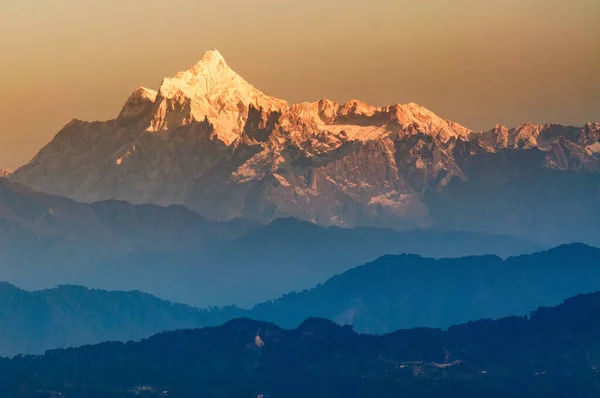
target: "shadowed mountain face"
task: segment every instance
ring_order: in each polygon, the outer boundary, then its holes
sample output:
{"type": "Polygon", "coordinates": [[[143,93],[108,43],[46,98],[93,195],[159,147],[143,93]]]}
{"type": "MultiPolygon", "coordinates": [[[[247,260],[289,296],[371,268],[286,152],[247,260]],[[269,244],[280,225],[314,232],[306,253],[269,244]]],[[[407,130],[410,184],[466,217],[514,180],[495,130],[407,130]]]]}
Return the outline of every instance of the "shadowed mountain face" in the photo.
{"type": "Polygon", "coordinates": [[[579,171],[568,168],[562,171],[540,166],[548,154],[540,150],[534,150],[472,155],[461,160],[460,166],[469,176],[469,181],[452,180],[443,191],[425,194],[424,200],[440,227],[479,231],[501,231],[508,234],[510,230],[520,236],[528,236],[542,242],[585,242],[596,246],[600,246],[600,211],[596,205],[600,197],[600,174],[579,171]]]}
{"type": "Polygon", "coordinates": [[[126,397],[136,393],[148,396],[198,397],[241,396],[304,397],[360,397],[369,396],[444,397],[449,395],[467,397],[593,397],[598,395],[600,377],[600,293],[572,297],[556,308],[540,308],[529,316],[471,322],[442,331],[437,329],[419,329],[403,330],[382,336],[356,335],[350,327],[343,327],[322,319],[310,318],[293,330],[286,330],[268,323],[238,319],[219,327],[163,333],[137,343],[110,343],[73,349],[50,351],[43,356],[0,359],[0,389],[9,397],[51,397],[61,394],[67,397],[126,397]]]}
{"type": "Polygon", "coordinates": [[[388,253],[398,254],[407,252],[437,257],[492,253],[505,256],[536,251],[543,247],[518,238],[461,232],[421,231],[404,232],[373,228],[346,229],[337,227],[326,228],[294,219],[281,219],[267,225],[237,219],[226,223],[210,221],[181,206],[133,205],[115,200],[86,204],[37,192],[4,179],[0,180],[0,279],[28,289],[46,288],[61,284],[73,284],[99,288],[126,290],[137,289],[171,300],[199,306],[236,304],[250,306],[267,299],[275,298],[290,291],[312,287],[334,275],[388,253]]]}
{"type": "Polygon", "coordinates": [[[166,330],[193,328],[220,324],[243,312],[233,308],[201,310],[187,306],[164,301],[150,295],[134,291],[128,292],[93,290],[77,286],[62,286],[48,290],[29,292],[5,283],[0,283],[0,356],[11,356],[21,353],[42,353],[49,349],[69,347],[108,341],[121,341],[138,340],[166,330]]]}
{"type": "Polygon", "coordinates": [[[268,222],[281,217],[295,217],[327,226],[371,226],[404,229],[426,228],[463,229],[524,237],[552,245],[576,241],[600,245],[600,214],[595,204],[600,198],[600,123],[589,123],[582,127],[525,124],[511,129],[499,125],[487,132],[474,132],[415,104],[374,107],[354,99],[342,105],[328,100],[291,105],[263,94],[230,69],[217,50],[207,52],[198,64],[172,78],[165,79],[158,92],[139,87],[126,102],[118,118],[104,122],[71,121],[27,164],[8,176],[13,180],[49,193],[87,202],[110,199],[126,200],[133,203],[182,204],[210,219],[227,220],[238,217],[268,222]]]}
{"type": "Polygon", "coordinates": [[[242,316],[272,322],[284,327],[297,327],[305,319],[312,316],[326,318],[339,324],[351,324],[357,332],[378,334],[418,326],[445,328],[465,321],[525,314],[541,305],[554,305],[579,292],[592,292],[600,288],[600,250],[575,243],[532,255],[513,257],[504,260],[494,256],[470,257],[438,260],[411,255],[387,256],[334,277],[313,289],[285,295],[279,299],[262,303],[249,310],[230,307],[221,309],[199,310],[182,305],[175,305],[138,292],[109,292],[72,286],[62,286],[54,289],[30,292],[5,284],[0,286],[0,355],[13,355],[17,353],[40,353],[47,349],[116,340],[123,341],[143,338],[159,331],[216,325],[232,318],[242,316]]]}
{"type": "Polygon", "coordinates": [[[207,220],[182,206],[174,205],[167,207],[152,205],[132,205],[128,203],[112,200],[90,204],[82,204],[66,198],[53,196],[34,191],[22,185],[0,178],[0,219],[4,241],[9,240],[11,244],[26,244],[31,241],[44,242],[60,242],[73,245],[84,245],[91,250],[95,246],[117,252],[124,253],[136,250],[174,250],[205,246],[214,242],[228,239],[244,233],[253,223],[238,221],[222,223],[207,220]]]}
{"type": "Polygon", "coordinates": [[[352,324],[357,332],[376,333],[385,333],[401,328],[420,326],[445,328],[457,323],[484,318],[497,318],[510,315],[521,315],[533,308],[543,305],[555,305],[572,295],[600,290],[600,249],[578,244],[572,244],[533,254],[511,257],[505,260],[495,256],[475,256],[453,259],[431,259],[413,255],[385,256],[372,262],[345,272],[310,290],[287,294],[277,300],[266,302],[255,307],[252,312],[252,317],[272,321],[284,327],[295,327],[307,317],[314,316],[330,319],[342,324],[352,324]]]}

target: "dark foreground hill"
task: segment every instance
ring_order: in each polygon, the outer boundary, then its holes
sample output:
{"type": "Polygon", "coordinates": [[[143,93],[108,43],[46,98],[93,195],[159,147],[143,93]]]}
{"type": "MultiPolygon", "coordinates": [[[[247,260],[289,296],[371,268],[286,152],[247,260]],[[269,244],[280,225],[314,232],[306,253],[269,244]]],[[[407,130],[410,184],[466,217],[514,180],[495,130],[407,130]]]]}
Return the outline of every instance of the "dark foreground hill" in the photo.
{"type": "Polygon", "coordinates": [[[7,284],[0,284],[0,355],[9,356],[19,353],[42,353],[48,349],[91,344],[111,340],[139,340],[161,331],[218,325],[232,318],[241,316],[272,322],[287,328],[297,327],[304,319],[315,316],[332,320],[340,324],[351,324],[357,332],[380,333],[418,326],[445,328],[454,324],[485,318],[497,318],[513,315],[523,315],[541,305],[556,305],[566,298],[579,293],[588,293],[600,289],[600,250],[580,244],[573,244],[526,256],[513,257],[503,260],[494,256],[470,257],[438,260],[411,255],[387,256],[339,275],[311,290],[286,295],[277,300],[262,303],[247,311],[234,307],[204,310],[169,303],[143,293],[94,290],[73,286],[62,286],[54,289],[28,292],[7,284]]]}
{"type": "Polygon", "coordinates": [[[376,396],[381,397],[597,397],[600,391],[600,292],[571,298],[555,308],[540,308],[529,316],[470,322],[444,331],[437,329],[419,329],[403,330],[381,336],[361,335],[326,320],[311,317],[294,330],[282,329],[272,324],[239,318],[218,327],[163,333],[137,343],[109,343],[72,349],[51,351],[40,357],[30,356],[0,360],[0,389],[5,397],[125,397],[136,396],[203,397],[354,397],[376,396]]]}

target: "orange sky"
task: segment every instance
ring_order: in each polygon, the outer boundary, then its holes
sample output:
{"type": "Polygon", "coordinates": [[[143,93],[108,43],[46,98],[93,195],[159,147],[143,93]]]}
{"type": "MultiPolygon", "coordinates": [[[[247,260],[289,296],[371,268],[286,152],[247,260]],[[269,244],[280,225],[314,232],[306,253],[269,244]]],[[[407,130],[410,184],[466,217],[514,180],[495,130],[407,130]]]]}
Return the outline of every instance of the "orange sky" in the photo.
{"type": "Polygon", "coordinates": [[[341,102],[355,97],[377,105],[418,102],[440,115],[474,129],[488,129],[498,122],[512,126],[528,121],[581,125],[588,121],[600,121],[600,0],[348,0],[256,1],[226,0],[105,0],[96,2],[77,0],[0,0],[0,74],[3,83],[0,92],[0,166],[13,168],[28,161],[69,119],[101,120],[115,117],[126,98],[139,85],[157,89],[163,76],[171,76],[197,62],[207,48],[218,48],[232,68],[263,92],[293,102],[310,101],[325,97],[341,102]]]}

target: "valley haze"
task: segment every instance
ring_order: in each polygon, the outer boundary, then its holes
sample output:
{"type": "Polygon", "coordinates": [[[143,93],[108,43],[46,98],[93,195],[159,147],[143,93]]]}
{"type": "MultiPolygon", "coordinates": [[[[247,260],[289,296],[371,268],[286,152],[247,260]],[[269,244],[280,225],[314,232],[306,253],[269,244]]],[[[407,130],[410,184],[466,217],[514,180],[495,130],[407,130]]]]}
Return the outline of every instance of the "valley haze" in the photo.
{"type": "Polygon", "coordinates": [[[597,398],[600,394],[600,47],[600,1],[519,0],[344,1],[332,0],[229,2],[106,0],[102,2],[0,0],[0,74],[3,78],[0,102],[0,397],[12,398],[381,397],[597,398]]]}

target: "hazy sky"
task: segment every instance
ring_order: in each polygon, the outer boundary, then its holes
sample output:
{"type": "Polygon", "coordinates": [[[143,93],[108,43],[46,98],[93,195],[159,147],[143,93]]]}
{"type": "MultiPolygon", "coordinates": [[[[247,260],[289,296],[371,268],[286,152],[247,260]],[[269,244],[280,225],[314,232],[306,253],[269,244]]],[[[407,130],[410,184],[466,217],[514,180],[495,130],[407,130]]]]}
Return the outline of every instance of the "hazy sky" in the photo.
{"type": "Polygon", "coordinates": [[[69,119],[101,120],[115,117],[126,98],[139,84],[156,89],[164,76],[171,76],[197,62],[207,48],[218,48],[233,69],[263,92],[292,102],[311,101],[324,97],[343,102],[354,97],[376,105],[417,102],[439,114],[474,129],[488,129],[498,122],[512,126],[528,121],[582,125],[587,121],[600,121],[600,0],[252,0],[168,0],[0,0],[0,77],[0,166],[13,168],[29,160],[69,119]]]}

